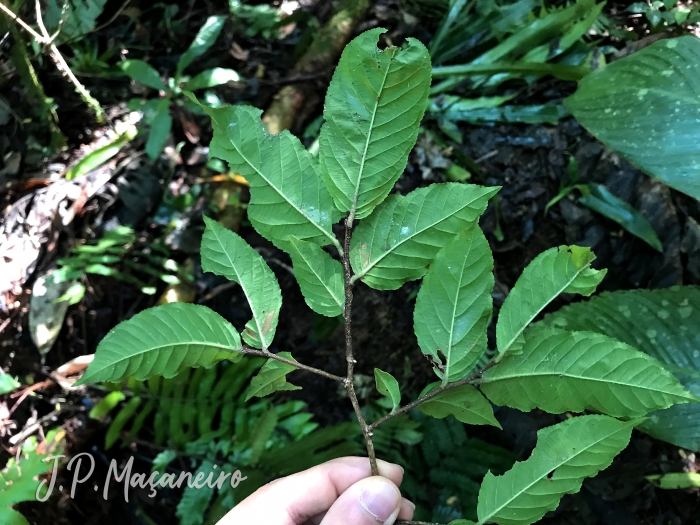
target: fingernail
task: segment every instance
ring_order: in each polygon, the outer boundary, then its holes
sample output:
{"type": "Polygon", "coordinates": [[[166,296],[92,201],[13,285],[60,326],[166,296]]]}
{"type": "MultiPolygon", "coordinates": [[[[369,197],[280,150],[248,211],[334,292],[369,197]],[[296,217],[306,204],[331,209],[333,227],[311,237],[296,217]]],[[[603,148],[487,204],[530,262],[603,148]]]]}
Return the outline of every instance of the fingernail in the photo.
{"type": "Polygon", "coordinates": [[[416,506],[413,502],[409,500],[404,500],[411,506],[411,510],[414,511],[415,511],[416,506]]]}
{"type": "Polygon", "coordinates": [[[399,504],[399,495],[394,487],[388,483],[378,479],[372,481],[360,492],[360,503],[364,509],[372,515],[381,523],[386,522],[396,510],[399,504]]]}

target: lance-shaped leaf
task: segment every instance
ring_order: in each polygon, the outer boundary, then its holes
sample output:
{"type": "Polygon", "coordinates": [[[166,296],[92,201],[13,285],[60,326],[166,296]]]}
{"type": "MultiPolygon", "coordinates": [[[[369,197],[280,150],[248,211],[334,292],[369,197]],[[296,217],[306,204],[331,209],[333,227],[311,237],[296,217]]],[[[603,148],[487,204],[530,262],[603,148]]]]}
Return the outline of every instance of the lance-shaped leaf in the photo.
{"type": "Polygon", "coordinates": [[[570,419],[564,422],[539,431],[537,444],[530,457],[525,461],[516,463],[511,470],[500,476],[487,473],[480,488],[477,510],[479,524],[494,523],[501,525],[528,525],[537,521],[549,511],[556,509],[563,495],[580,491],[584,478],[593,476],[610,465],[614,459],[629,443],[632,430],[639,420],[623,422],[601,415],[590,415],[570,419]]]}
{"type": "MultiPolygon", "coordinates": [[[[700,324],[700,286],[677,286],[665,289],[618,291],[599,295],[587,301],[569,305],[545,317],[542,323],[567,330],[587,330],[616,338],[659,360],[687,389],[696,395],[700,395],[700,357],[697,328],[700,324]]],[[[689,403],[650,413],[648,419],[637,428],[653,436],[687,449],[700,451],[700,403],[689,403]]]]}
{"type": "Polygon", "coordinates": [[[700,40],[694,36],[684,36],[679,38],[661,40],[629,56],[614,62],[582,79],[576,92],[565,101],[565,106],[583,126],[604,143],[621,154],[642,170],[658,178],[670,186],[700,200],[700,74],[700,40]]]}
{"type": "MultiPolygon", "coordinates": [[[[245,400],[247,401],[254,397],[263,397],[268,395],[277,391],[296,390],[302,389],[287,382],[286,375],[295,370],[295,366],[273,359],[268,359],[259,372],[251,381],[251,383],[246,393],[245,400]]],[[[280,352],[279,355],[288,359],[294,360],[290,352],[280,352]]]]}
{"type": "Polygon", "coordinates": [[[510,350],[517,353],[522,344],[521,336],[524,330],[543,309],[561,293],[576,293],[587,296],[591,295],[606,274],[606,270],[595,270],[589,267],[595,256],[589,248],[576,246],[562,246],[547,250],[539,255],[526,267],[507,297],[499,313],[496,330],[497,349],[501,355],[510,350]]]}
{"type": "Polygon", "coordinates": [[[397,380],[392,375],[377,368],[374,371],[377,389],[380,394],[391,400],[393,406],[392,411],[396,410],[400,404],[401,399],[400,388],[397,380]]]}
{"type": "Polygon", "coordinates": [[[337,317],[343,313],[345,303],[343,274],[342,265],[316,244],[300,240],[293,236],[289,240],[289,251],[293,264],[295,277],[300,286],[303,295],[308,306],[317,313],[330,317],[337,317]]]}
{"type": "Polygon", "coordinates": [[[79,384],[104,381],[117,382],[129,378],[143,380],[156,375],[173,378],[182,368],[209,366],[222,359],[237,360],[243,355],[235,351],[242,349],[240,338],[234,327],[219,315],[204,306],[180,303],[171,303],[142,311],[130,319],[119,324],[99,343],[93,360],[80,380],[79,384]]]}
{"type": "Polygon", "coordinates": [[[243,290],[253,313],[253,319],[247,323],[242,335],[247,343],[257,348],[267,349],[273,340],[277,325],[282,301],[279,285],[273,273],[259,254],[239,236],[211,219],[205,217],[206,228],[201,245],[201,260],[203,270],[223,276],[238,283],[243,290]]]}
{"type": "Polygon", "coordinates": [[[419,411],[436,418],[441,419],[451,415],[461,422],[476,425],[490,425],[502,428],[494,416],[492,406],[479,392],[476,388],[470,385],[463,385],[445,391],[418,406],[419,411]]]}
{"type": "Polygon", "coordinates": [[[248,211],[248,216],[255,229],[263,236],[282,249],[286,249],[290,235],[322,245],[334,244],[341,251],[340,246],[332,230],[332,225],[340,219],[341,214],[336,208],[323,182],[320,170],[314,158],[290,132],[284,131],[276,135],[270,135],[266,132],[260,119],[261,109],[239,105],[220,108],[200,106],[211,116],[214,134],[210,147],[210,156],[219,158],[228,162],[232,170],[241,174],[249,182],[251,195],[248,211]]]}
{"type": "Polygon", "coordinates": [[[350,42],[343,52],[327,92],[324,113],[325,122],[321,130],[319,158],[325,182],[338,208],[349,213],[350,218],[365,218],[385,198],[406,166],[408,155],[415,143],[420,123],[426,110],[431,77],[431,68],[428,50],[417,40],[408,37],[406,48],[390,47],[384,50],[377,49],[377,41],[385,29],[377,28],[365,32],[350,42]]]}
{"type": "Polygon", "coordinates": [[[424,279],[417,297],[414,313],[414,329],[422,352],[432,358],[437,375],[443,379],[443,384],[461,379],[467,375],[485,351],[487,342],[486,330],[492,314],[493,262],[489,244],[477,224],[458,235],[438,252],[424,279]]]}
{"type": "Polygon", "coordinates": [[[369,218],[361,222],[353,234],[350,257],[352,268],[355,273],[353,280],[360,279],[372,288],[383,290],[395,290],[408,281],[418,279],[423,276],[439,250],[459,233],[470,227],[484,211],[490,198],[497,193],[498,189],[458,183],[444,183],[417,189],[405,196],[393,195],[380,205],[369,218]]]}
{"type": "Polygon", "coordinates": [[[638,416],[679,403],[687,403],[696,399],[658,361],[620,341],[593,332],[572,332],[542,327],[527,331],[521,353],[508,355],[496,366],[484,373],[481,386],[483,392],[493,403],[527,411],[538,408],[551,413],[576,412],[591,410],[618,417],[638,416]]]}
{"type": "Polygon", "coordinates": [[[194,40],[180,58],[177,64],[175,78],[179,79],[184,71],[195,59],[203,54],[214,44],[222,30],[227,18],[226,16],[210,16],[199,30],[194,40]]]}

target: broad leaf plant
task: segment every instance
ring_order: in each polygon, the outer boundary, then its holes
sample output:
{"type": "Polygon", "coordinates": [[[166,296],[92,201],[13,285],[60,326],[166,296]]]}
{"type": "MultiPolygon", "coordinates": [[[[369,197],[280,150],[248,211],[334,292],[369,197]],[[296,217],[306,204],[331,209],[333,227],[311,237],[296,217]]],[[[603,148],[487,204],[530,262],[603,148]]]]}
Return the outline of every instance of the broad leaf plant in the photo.
{"type": "Polygon", "coordinates": [[[297,369],[316,374],[344,385],[363,434],[372,471],[378,473],[372,432],[390,419],[415,409],[437,418],[453,416],[465,424],[499,426],[491,404],[527,411],[537,409],[556,414],[586,413],[539,431],[537,445],[530,457],[499,477],[487,473],[478,496],[478,524],[531,524],[558,506],[561,496],[579,491],[583,480],[608,467],[647,413],[698,400],[653,357],[603,333],[576,331],[532,321],[561,293],[591,296],[606,273],[591,267],[594,256],[587,247],[559,246],[543,252],[526,267],[502,306],[496,324],[496,349],[488,350],[486,331],[492,318],[493,256],[477,221],[498,189],[459,183],[434,184],[403,195],[389,194],[406,165],[428,102],[432,68],[427,48],[412,38],[402,47],[377,48],[382,28],[362,33],[345,48],[327,92],[318,161],[288,131],[269,136],[260,120],[261,111],[248,106],[202,107],[211,116],[214,132],[210,152],[250,181],[249,219],[258,233],[291,256],[294,273],[308,306],[320,315],[344,318],[346,374],[341,376],[296,360],[289,352],[270,352],[283,299],[278,282],[263,258],[239,236],[208,217],[201,247],[202,268],[240,284],[253,313],[241,334],[213,310],[194,304],[169,304],[148,309],[120,324],[104,338],[80,383],[156,377],[172,377],[187,367],[210,367],[218,361],[260,356],[268,359],[251,385],[247,397],[268,395],[276,391],[297,389],[286,377],[297,369]],[[388,398],[394,409],[376,421],[365,421],[354,387],[355,366],[363,350],[353,346],[352,308],[353,288],[361,283],[377,290],[396,290],[406,282],[423,279],[415,304],[414,328],[420,350],[431,360],[437,380],[406,404],[395,377],[375,369],[377,391],[388,398]],[[342,219],[344,238],[338,239],[332,227],[342,219]]]}

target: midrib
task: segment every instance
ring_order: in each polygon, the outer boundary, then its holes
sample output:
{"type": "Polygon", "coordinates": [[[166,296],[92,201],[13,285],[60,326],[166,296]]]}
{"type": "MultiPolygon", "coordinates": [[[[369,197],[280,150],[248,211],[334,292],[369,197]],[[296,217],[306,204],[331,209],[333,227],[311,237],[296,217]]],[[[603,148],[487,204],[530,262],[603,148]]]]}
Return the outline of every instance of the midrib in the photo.
{"type": "Polygon", "coordinates": [[[287,203],[301,215],[318,229],[323,235],[331,240],[334,244],[338,243],[334,236],[314,221],[301,209],[284,194],[280,191],[281,190],[254,165],[233,140],[229,138],[231,143],[238,153],[245,161],[270,187],[274,189],[276,193],[282,197],[287,203]]]}
{"type": "Polygon", "coordinates": [[[354,219],[357,208],[357,202],[359,198],[359,191],[369,146],[373,132],[374,122],[377,114],[382,92],[384,88],[393,59],[393,55],[389,61],[380,87],[378,91],[375,103],[363,152],[354,192],[351,208],[349,212],[348,219],[351,223],[354,219]]]}
{"type": "Polygon", "coordinates": [[[533,313],[518,331],[514,335],[503,350],[498,350],[501,354],[505,353],[525,329],[529,326],[532,321],[550,302],[564,291],[585,269],[589,268],[590,263],[582,268],[568,281],[552,296],[548,299],[546,303],[533,313]]]}
{"type": "MultiPolygon", "coordinates": [[[[531,483],[522,489],[516,494],[502,505],[496,509],[490,514],[482,519],[480,519],[476,525],[482,525],[506,507],[525,492],[544,478],[544,476],[540,476],[531,483]]],[[[577,454],[573,455],[558,463],[555,467],[548,471],[548,473],[554,471],[563,465],[569,462],[594,446],[623,430],[624,429],[619,429],[614,432],[605,436],[591,444],[587,447],[580,450],[577,454]]]]}

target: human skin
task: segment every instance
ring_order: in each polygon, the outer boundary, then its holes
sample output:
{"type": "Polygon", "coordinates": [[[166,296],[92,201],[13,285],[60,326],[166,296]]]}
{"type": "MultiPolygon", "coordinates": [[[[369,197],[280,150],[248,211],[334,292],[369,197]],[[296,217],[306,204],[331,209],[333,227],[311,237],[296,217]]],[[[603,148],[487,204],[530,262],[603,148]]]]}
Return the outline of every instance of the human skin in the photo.
{"type": "Polygon", "coordinates": [[[368,459],[357,457],[345,457],[330,461],[307,470],[272,482],[262,487],[235,507],[219,521],[217,525],[374,525],[380,524],[392,525],[397,519],[412,520],[415,506],[400,495],[399,487],[403,477],[403,468],[397,465],[378,460],[379,476],[372,476],[368,459]]]}

